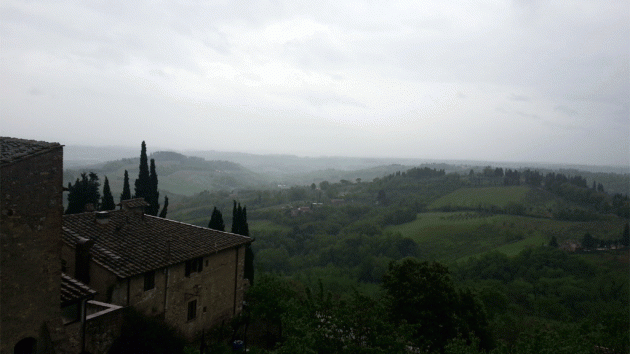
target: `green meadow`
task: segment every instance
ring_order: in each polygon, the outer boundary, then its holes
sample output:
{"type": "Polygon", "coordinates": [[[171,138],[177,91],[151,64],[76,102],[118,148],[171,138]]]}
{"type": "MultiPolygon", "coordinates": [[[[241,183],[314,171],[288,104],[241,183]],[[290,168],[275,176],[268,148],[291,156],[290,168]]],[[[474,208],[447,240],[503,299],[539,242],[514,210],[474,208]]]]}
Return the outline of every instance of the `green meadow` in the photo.
{"type": "Polygon", "coordinates": [[[587,231],[599,239],[618,239],[623,229],[623,222],[619,220],[609,221],[579,222],[560,221],[552,219],[510,215],[491,215],[472,211],[470,212],[438,212],[420,213],[415,221],[409,223],[387,227],[385,231],[401,234],[412,239],[419,245],[421,257],[425,259],[451,262],[495,250],[510,255],[514,255],[526,248],[549,243],[551,237],[555,236],[559,243],[570,240],[580,240],[587,231]]]}
{"type": "Polygon", "coordinates": [[[525,186],[504,186],[499,187],[467,188],[461,188],[436,200],[428,206],[428,210],[435,210],[444,207],[460,207],[475,208],[479,206],[495,206],[504,207],[509,203],[525,203],[527,194],[531,189],[525,186]]]}

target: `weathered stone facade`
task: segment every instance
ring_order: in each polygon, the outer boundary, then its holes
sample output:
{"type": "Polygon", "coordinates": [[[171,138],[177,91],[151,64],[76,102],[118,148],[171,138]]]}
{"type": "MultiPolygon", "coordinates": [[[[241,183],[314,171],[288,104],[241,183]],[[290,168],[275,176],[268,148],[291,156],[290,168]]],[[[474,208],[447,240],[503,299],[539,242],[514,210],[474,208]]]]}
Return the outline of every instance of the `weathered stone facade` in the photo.
{"type": "Polygon", "coordinates": [[[61,241],[63,170],[63,147],[58,144],[7,138],[2,138],[2,160],[0,164],[0,200],[1,205],[0,228],[0,309],[0,354],[11,354],[20,341],[28,346],[35,342],[38,352],[52,352],[53,342],[59,339],[58,333],[63,332],[61,321],[60,292],[61,266],[59,260],[61,241]]]}
{"type": "MultiPolygon", "coordinates": [[[[144,274],[127,278],[118,278],[93,261],[90,268],[90,286],[98,290],[97,300],[121,306],[130,306],[149,316],[157,316],[180,331],[186,338],[193,339],[202,331],[230,321],[234,316],[241,313],[246,281],[243,277],[244,268],[245,246],[224,250],[216,254],[203,257],[203,270],[185,277],[185,263],[181,263],[154,271],[154,288],[144,291],[144,274]],[[188,304],[196,299],[195,318],[188,321],[188,304]]],[[[63,254],[70,258],[75,250],[65,243],[63,254]]],[[[69,273],[74,272],[74,261],[67,261],[69,273]]]]}
{"type": "Polygon", "coordinates": [[[149,316],[159,317],[175,328],[185,337],[191,340],[199,336],[202,331],[230,321],[234,316],[240,314],[245,290],[244,269],[245,247],[251,242],[250,238],[141,214],[133,210],[118,210],[110,213],[106,226],[97,224],[92,213],[77,214],[64,216],[64,241],[62,249],[62,259],[69,274],[75,274],[76,267],[75,254],[78,240],[92,237],[96,240],[91,250],[92,257],[89,266],[89,285],[97,291],[96,300],[123,306],[130,306],[149,316]]]}

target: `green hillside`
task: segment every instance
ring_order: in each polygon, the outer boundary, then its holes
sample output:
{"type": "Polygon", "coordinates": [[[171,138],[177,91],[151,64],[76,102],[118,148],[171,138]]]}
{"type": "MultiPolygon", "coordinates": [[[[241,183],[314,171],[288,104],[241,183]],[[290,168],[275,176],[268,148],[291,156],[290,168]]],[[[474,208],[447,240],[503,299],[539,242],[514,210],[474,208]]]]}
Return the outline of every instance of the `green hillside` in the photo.
{"type": "MultiPolygon", "coordinates": [[[[198,157],[191,157],[172,152],[156,152],[148,157],[155,159],[161,195],[178,195],[191,196],[207,190],[212,191],[239,189],[254,186],[265,188],[271,186],[269,178],[249,170],[238,164],[226,161],[207,161],[198,157]]],[[[113,195],[117,198],[122,191],[124,171],[129,171],[130,184],[133,194],[133,185],[138,174],[139,158],[126,158],[84,168],[80,170],[68,169],[64,171],[64,186],[69,182],[73,182],[79,177],[81,172],[88,171],[96,172],[103,181],[106,175],[109,180],[113,195]]]]}
{"type": "Polygon", "coordinates": [[[398,232],[404,236],[412,239],[418,244],[422,258],[445,261],[453,261],[495,250],[509,255],[513,255],[528,247],[547,244],[554,235],[559,243],[570,240],[580,240],[587,231],[595,238],[607,240],[618,238],[625,222],[623,219],[585,222],[576,222],[511,215],[494,215],[471,211],[472,212],[432,212],[419,214],[415,221],[399,225],[386,227],[385,231],[398,232]]]}
{"type": "Polygon", "coordinates": [[[446,207],[463,207],[474,208],[480,206],[488,206],[493,205],[501,207],[505,207],[509,203],[524,203],[527,195],[531,188],[526,186],[509,186],[505,187],[464,188],[455,191],[438,199],[429,205],[427,209],[434,210],[446,207]]]}

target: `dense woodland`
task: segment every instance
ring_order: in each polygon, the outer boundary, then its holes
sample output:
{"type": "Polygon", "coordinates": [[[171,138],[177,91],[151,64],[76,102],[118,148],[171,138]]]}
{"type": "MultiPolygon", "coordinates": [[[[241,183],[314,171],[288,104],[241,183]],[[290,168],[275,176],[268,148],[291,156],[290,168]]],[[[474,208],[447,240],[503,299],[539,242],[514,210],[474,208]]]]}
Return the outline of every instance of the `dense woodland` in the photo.
{"type": "MultiPolygon", "coordinates": [[[[628,353],[629,336],[628,227],[630,203],[627,193],[608,193],[605,181],[621,185],[628,176],[608,174],[600,181],[574,173],[483,166],[455,173],[439,165],[425,165],[382,175],[368,182],[359,178],[334,181],[323,180],[303,185],[206,191],[185,197],[174,195],[165,217],[219,229],[244,223],[255,240],[252,246],[254,261],[247,311],[239,321],[203,338],[214,352],[229,351],[225,343],[241,338],[251,352],[296,353],[361,353],[424,352],[447,353],[596,353],[603,352],[628,353]]],[[[85,174],[70,189],[95,180],[96,174],[85,174]]],[[[150,175],[157,174],[152,160],[150,175]]],[[[190,347],[185,350],[191,353],[199,350],[190,347]]]]}

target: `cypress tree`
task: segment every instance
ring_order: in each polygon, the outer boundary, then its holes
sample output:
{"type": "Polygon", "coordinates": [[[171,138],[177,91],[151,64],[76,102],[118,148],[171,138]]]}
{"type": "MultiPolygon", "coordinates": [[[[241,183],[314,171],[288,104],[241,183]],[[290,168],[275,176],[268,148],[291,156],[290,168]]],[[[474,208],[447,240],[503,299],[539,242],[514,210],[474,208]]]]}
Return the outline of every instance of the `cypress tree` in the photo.
{"type": "MultiPolygon", "coordinates": [[[[247,220],[247,212],[246,207],[241,207],[240,203],[237,204],[234,200],[233,214],[232,229],[232,233],[239,234],[245,236],[249,236],[249,232],[247,220]]],[[[254,254],[251,248],[251,244],[248,244],[245,249],[244,270],[244,278],[248,279],[253,286],[254,280],[254,266],[253,262],[254,258],[254,254]]]]}
{"type": "Polygon", "coordinates": [[[165,196],[164,203],[162,210],[159,215],[160,218],[166,218],[168,205],[168,198],[169,197],[165,196]]]}
{"type": "Polygon", "coordinates": [[[120,201],[131,199],[131,195],[129,181],[128,171],[126,169],[124,172],[124,180],[123,191],[120,197],[120,201]]]}
{"type": "Polygon", "coordinates": [[[247,216],[246,207],[243,207],[240,217],[240,221],[241,225],[240,230],[240,234],[244,236],[249,236],[249,232],[247,220],[247,216]]]}
{"type": "Polygon", "coordinates": [[[150,193],[151,186],[149,170],[147,157],[146,150],[146,145],[144,140],[141,145],[141,151],[139,169],[139,173],[138,177],[135,181],[135,189],[134,198],[144,198],[148,203],[147,199],[150,193]]]}
{"type": "Polygon", "coordinates": [[[149,193],[145,199],[149,205],[147,214],[157,216],[160,206],[159,201],[158,180],[155,165],[155,160],[151,158],[150,162],[149,189],[149,193]]]}
{"type": "Polygon", "coordinates": [[[237,206],[237,204],[235,200],[233,202],[233,208],[232,223],[231,232],[235,234],[238,234],[239,228],[239,216],[237,206]]]}
{"type": "Polygon", "coordinates": [[[109,185],[108,179],[109,178],[105,177],[101,207],[100,210],[106,211],[109,210],[114,210],[115,208],[115,204],[113,196],[109,185]]]}
{"type": "Polygon", "coordinates": [[[225,231],[225,226],[223,221],[222,214],[216,207],[214,207],[208,227],[208,228],[220,231],[225,231]]]}

